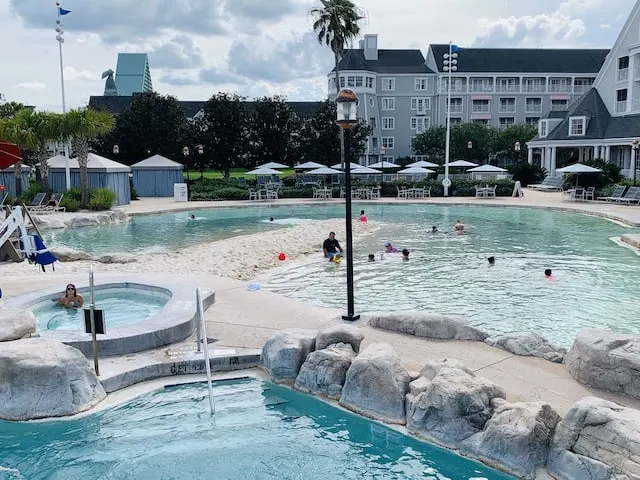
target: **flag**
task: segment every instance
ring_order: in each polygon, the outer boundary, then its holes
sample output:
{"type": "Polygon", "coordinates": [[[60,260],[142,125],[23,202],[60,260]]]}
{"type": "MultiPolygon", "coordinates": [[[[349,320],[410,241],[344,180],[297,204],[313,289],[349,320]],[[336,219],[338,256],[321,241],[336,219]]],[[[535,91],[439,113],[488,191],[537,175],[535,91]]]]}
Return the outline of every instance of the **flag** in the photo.
{"type": "Polygon", "coordinates": [[[462,50],[460,47],[454,44],[451,47],[451,49],[452,53],[456,53],[462,50]]]}
{"type": "Polygon", "coordinates": [[[66,10],[61,7],[58,7],[60,17],[68,14],[72,12],[70,10],[66,10]]]}

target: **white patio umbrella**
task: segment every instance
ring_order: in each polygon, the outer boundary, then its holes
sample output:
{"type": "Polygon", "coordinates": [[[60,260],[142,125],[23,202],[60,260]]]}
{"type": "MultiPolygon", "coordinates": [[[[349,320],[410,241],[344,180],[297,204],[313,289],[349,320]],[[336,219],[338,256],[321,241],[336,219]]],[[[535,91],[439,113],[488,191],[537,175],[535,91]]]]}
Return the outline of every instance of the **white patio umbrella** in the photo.
{"type": "Polygon", "coordinates": [[[598,169],[581,163],[577,163],[562,168],[556,169],[556,172],[567,174],[576,174],[576,188],[578,185],[579,174],[587,174],[600,173],[602,169],[598,169]]]}
{"type": "MultiPolygon", "coordinates": [[[[350,163],[350,168],[351,170],[362,167],[363,166],[357,163],[351,162],[350,163]]],[[[343,164],[339,163],[332,166],[330,167],[336,169],[341,169],[343,164]]]]}
{"type": "Polygon", "coordinates": [[[424,174],[435,173],[435,171],[423,167],[417,166],[412,166],[407,168],[406,168],[397,172],[400,174],[424,174]]]}
{"type": "Polygon", "coordinates": [[[325,165],[310,161],[304,163],[296,165],[293,169],[304,170],[310,170],[319,168],[326,167],[325,165]]]}
{"type": "Polygon", "coordinates": [[[378,162],[370,165],[371,168],[401,168],[401,165],[386,161],[381,161],[383,162],[378,162]]]}
{"type": "Polygon", "coordinates": [[[449,163],[449,167],[458,168],[477,167],[479,165],[478,164],[471,162],[463,160],[456,160],[458,161],[451,162],[449,163]]]}
{"type": "Polygon", "coordinates": [[[245,173],[245,175],[259,175],[257,176],[265,175],[263,176],[272,175],[280,175],[283,173],[279,171],[272,168],[269,168],[261,167],[245,173]]]}
{"type": "Polygon", "coordinates": [[[506,169],[499,167],[487,164],[483,165],[481,165],[474,168],[469,169],[468,172],[475,173],[502,173],[507,171],[506,169]]]}
{"type": "Polygon", "coordinates": [[[309,175],[328,175],[339,174],[343,174],[345,173],[341,171],[336,169],[330,168],[325,166],[320,168],[315,169],[308,172],[309,175]]]}
{"type": "Polygon", "coordinates": [[[284,169],[289,168],[288,166],[280,163],[274,162],[268,162],[268,163],[261,165],[255,168],[263,168],[280,169],[284,169]]]}
{"type": "Polygon", "coordinates": [[[438,167],[439,165],[434,163],[422,160],[407,165],[407,167],[420,167],[427,168],[438,167]]]}
{"type": "Polygon", "coordinates": [[[383,173],[382,171],[374,169],[369,167],[364,166],[360,166],[357,168],[355,168],[350,171],[351,174],[357,174],[355,175],[362,174],[379,174],[383,173]]]}

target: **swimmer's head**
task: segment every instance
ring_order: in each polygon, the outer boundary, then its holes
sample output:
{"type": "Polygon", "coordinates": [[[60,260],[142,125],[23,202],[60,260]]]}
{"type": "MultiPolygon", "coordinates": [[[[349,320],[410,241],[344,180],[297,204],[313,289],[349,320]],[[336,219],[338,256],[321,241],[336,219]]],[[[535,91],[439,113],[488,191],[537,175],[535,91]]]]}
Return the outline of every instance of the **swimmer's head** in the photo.
{"type": "Polygon", "coordinates": [[[274,221],[274,217],[270,217],[270,221],[273,222],[274,221]]]}
{"type": "Polygon", "coordinates": [[[491,256],[487,258],[489,265],[495,265],[495,257],[493,256],[491,256]]]}
{"type": "Polygon", "coordinates": [[[550,269],[545,269],[544,273],[545,275],[545,277],[551,277],[552,275],[552,270],[550,269]]]}
{"type": "Polygon", "coordinates": [[[408,260],[409,258],[410,251],[406,248],[402,250],[403,259],[408,260]]]}
{"type": "Polygon", "coordinates": [[[364,215],[365,213],[364,209],[363,211],[362,209],[360,212],[360,215],[364,215]]]}
{"type": "Polygon", "coordinates": [[[195,215],[193,214],[191,214],[190,217],[190,219],[193,219],[191,220],[195,219],[195,215]]]}
{"type": "Polygon", "coordinates": [[[432,232],[437,232],[437,226],[433,225],[435,226],[432,226],[432,232]]]}
{"type": "Polygon", "coordinates": [[[369,254],[368,257],[368,261],[371,262],[375,262],[375,255],[373,254],[369,254]]]}

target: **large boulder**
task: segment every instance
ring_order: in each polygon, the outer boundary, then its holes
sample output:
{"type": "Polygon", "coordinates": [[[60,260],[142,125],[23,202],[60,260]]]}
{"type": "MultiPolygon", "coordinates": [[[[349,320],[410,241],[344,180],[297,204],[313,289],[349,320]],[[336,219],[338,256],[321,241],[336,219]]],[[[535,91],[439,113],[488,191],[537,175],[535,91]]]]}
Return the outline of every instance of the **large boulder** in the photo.
{"type": "Polygon", "coordinates": [[[35,315],[29,310],[23,310],[11,307],[0,306],[0,342],[12,341],[20,339],[36,331],[35,324],[35,315]]]}
{"type": "Polygon", "coordinates": [[[355,358],[347,373],[340,400],[341,405],[353,411],[388,423],[405,424],[406,420],[404,398],[408,390],[409,374],[402,365],[399,357],[390,345],[385,343],[370,344],[355,358]]]}
{"type": "Polygon", "coordinates": [[[354,352],[358,353],[360,349],[360,346],[364,338],[364,335],[358,327],[351,325],[343,324],[330,327],[319,332],[316,338],[316,350],[324,349],[330,345],[334,344],[343,343],[350,344],[354,352]]]}
{"type": "Polygon", "coordinates": [[[565,357],[566,368],[574,378],[583,384],[636,398],[640,398],[640,346],[640,335],[618,333],[602,329],[583,329],[577,336],[570,350],[565,357]]]}
{"type": "Polygon", "coordinates": [[[557,363],[562,363],[564,356],[566,353],[566,349],[555,346],[543,337],[534,333],[526,332],[517,332],[488,338],[484,341],[489,345],[506,350],[516,355],[523,356],[533,356],[557,363]]]}
{"type": "Polygon", "coordinates": [[[555,428],[561,418],[549,405],[542,402],[516,403],[509,403],[499,400],[494,403],[500,404],[496,409],[493,415],[487,422],[483,431],[472,436],[463,441],[460,450],[465,455],[477,458],[485,463],[507,470],[519,478],[530,479],[535,479],[537,470],[546,464],[551,441],[555,432],[555,428]]]}
{"type": "Polygon", "coordinates": [[[369,325],[373,327],[426,338],[450,340],[462,340],[483,341],[489,336],[484,332],[469,325],[463,319],[448,317],[440,315],[409,312],[404,312],[395,314],[372,314],[366,316],[369,325]]]}
{"type": "Polygon", "coordinates": [[[560,480],[602,480],[611,478],[622,479],[640,479],[640,411],[622,406],[596,397],[585,397],[574,404],[559,424],[553,439],[547,468],[554,477],[560,480]]]}
{"type": "Polygon", "coordinates": [[[91,256],[84,252],[70,248],[62,246],[58,246],[51,249],[52,253],[62,262],[69,262],[90,260],[91,256]]]}
{"type": "Polygon", "coordinates": [[[87,359],[79,350],[56,341],[39,338],[31,338],[3,343],[0,351],[0,419],[21,421],[40,418],[71,415],[86,410],[105,398],[106,394],[87,359]]]}
{"type": "Polygon", "coordinates": [[[261,360],[263,365],[276,383],[293,383],[295,380],[308,354],[315,349],[315,343],[316,331],[300,329],[284,330],[276,334],[267,341],[263,347],[261,360]]]}
{"type": "Polygon", "coordinates": [[[355,356],[355,352],[350,344],[338,343],[324,349],[311,352],[307,357],[299,372],[295,382],[294,387],[298,390],[309,393],[325,395],[334,399],[339,399],[341,395],[347,372],[350,367],[355,356]]]}
{"type": "Polygon", "coordinates": [[[420,382],[420,388],[411,389],[419,393],[407,395],[407,429],[411,433],[451,448],[457,448],[462,441],[482,430],[494,411],[496,398],[506,399],[506,393],[490,381],[458,368],[440,368],[431,380],[423,376],[411,383],[420,382]]]}

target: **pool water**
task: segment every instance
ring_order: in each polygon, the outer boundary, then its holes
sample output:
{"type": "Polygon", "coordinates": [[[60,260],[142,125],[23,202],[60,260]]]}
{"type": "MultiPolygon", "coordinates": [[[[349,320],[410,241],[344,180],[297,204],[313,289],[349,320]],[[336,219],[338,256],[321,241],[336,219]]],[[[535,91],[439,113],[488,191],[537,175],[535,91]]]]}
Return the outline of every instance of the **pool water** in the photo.
{"type": "MultiPolygon", "coordinates": [[[[147,320],[159,312],[169,300],[169,296],[163,293],[131,288],[109,288],[97,290],[95,296],[95,302],[96,308],[104,310],[104,318],[107,331],[111,328],[124,326],[147,320]]],[[[60,306],[54,301],[48,300],[31,308],[36,318],[36,327],[38,331],[53,330],[70,330],[85,331],[83,308],[66,309],[60,306]]],[[[89,293],[83,293],[84,307],[89,307],[89,293]]]]}
{"type": "Polygon", "coordinates": [[[0,479],[3,469],[14,472],[15,477],[33,480],[86,478],[115,480],[122,479],[253,479],[395,479],[506,480],[510,477],[449,452],[418,441],[381,425],[342,411],[312,397],[296,393],[286,388],[250,379],[244,381],[218,382],[215,387],[216,415],[209,415],[206,385],[200,384],[168,388],[143,395],[124,405],[77,419],[42,423],[12,423],[0,421],[0,479]]]}

